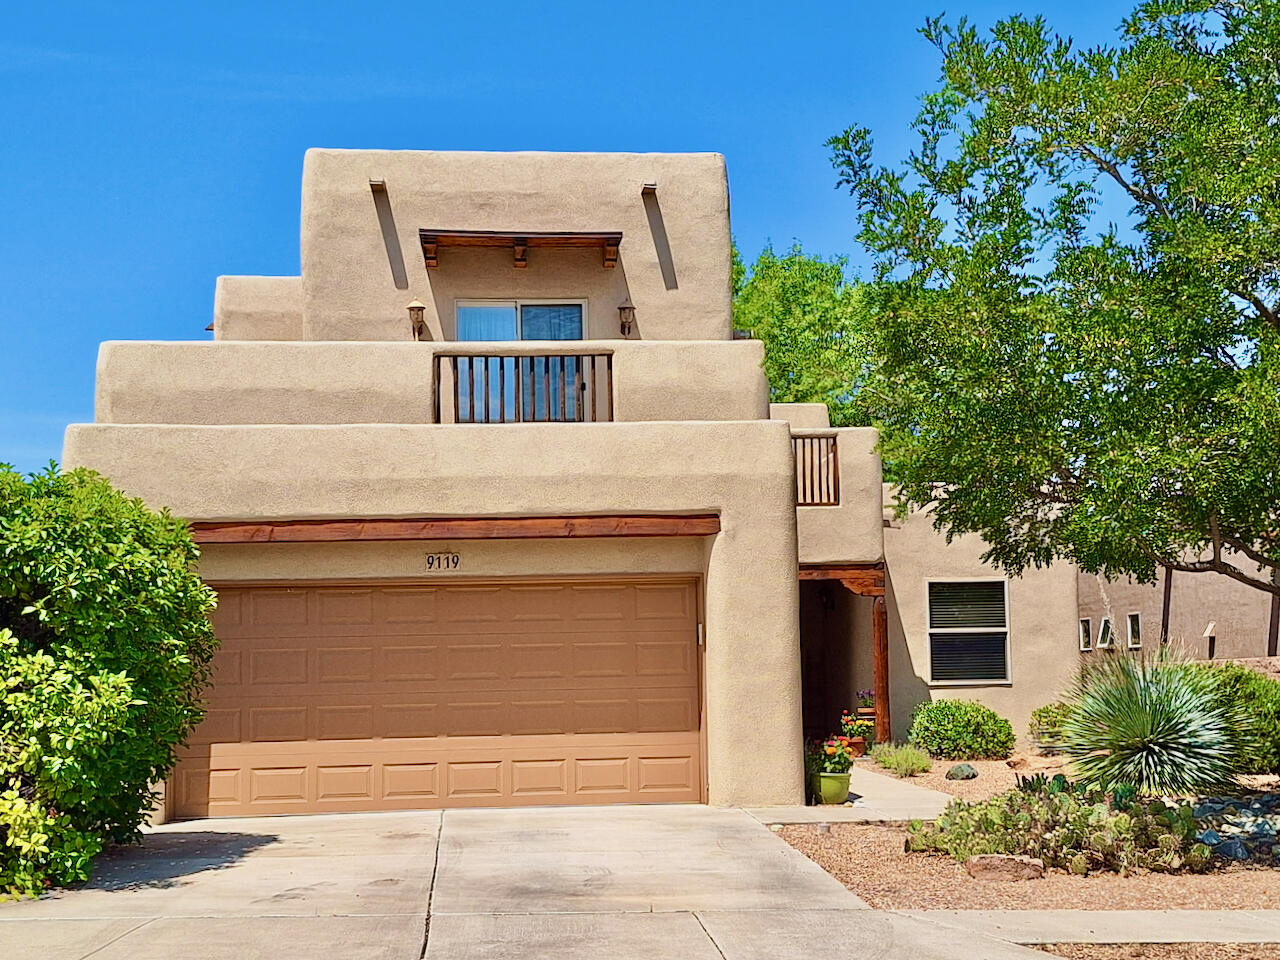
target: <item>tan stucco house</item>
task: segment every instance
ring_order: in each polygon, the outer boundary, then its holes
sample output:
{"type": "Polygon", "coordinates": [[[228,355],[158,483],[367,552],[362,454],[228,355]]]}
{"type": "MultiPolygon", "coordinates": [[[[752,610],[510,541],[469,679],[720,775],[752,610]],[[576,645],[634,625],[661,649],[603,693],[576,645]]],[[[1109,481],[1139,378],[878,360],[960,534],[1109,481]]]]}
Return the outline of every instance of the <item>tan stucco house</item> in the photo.
{"type": "Polygon", "coordinates": [[[1075,572],[1062,569],[1011,582],[980,563],[978,544],[943,546],[926,519],[888,520],[873,429],[831,429],[821,405],[769,406],[759,342],[733,339],[730,315],[730,231],[726,168],[720,155],[501,153],[311,150],[304,161],[300,277],[219,277],[211,342],[105,342],[98,360],[95,422],[68,428],[64,464],[95,467],[127,491],[187,519],[203,548],[200,572],[220,595],[214,624],[221,640],[207,716],[167,784],[167,814],[182,817],[488,805],[661,802],[761,805],[802,802],[802,735],[827,731],[858,688],[876,689],[878,734],[903,736],[913,703],[937,695],[988,700],[1018,724],[1075,665],[1075,572]]]}

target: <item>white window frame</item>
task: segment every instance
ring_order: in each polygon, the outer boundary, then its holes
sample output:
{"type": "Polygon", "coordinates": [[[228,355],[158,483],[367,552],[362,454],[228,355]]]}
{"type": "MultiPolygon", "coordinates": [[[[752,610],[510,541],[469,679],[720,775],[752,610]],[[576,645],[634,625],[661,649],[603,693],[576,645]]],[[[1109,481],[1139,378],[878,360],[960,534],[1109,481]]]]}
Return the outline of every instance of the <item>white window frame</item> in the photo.
{"type": "Polygon", "coordinates": [[[1126,632],[1127,648],[1130,650],[1137,650],[1142,648],[1141,625],[1141,611],[1131,611],[1126,616],[1126,632]],[[1134,619],[1137,618],[1139,630],[1137,643],[1134,642],[1133,631],[1134,619]]]}
{"type": "MultiPolygon", "coordinates": [[[[926,577],[923,601],[924,611],[925,639],[928,646],[929,664],[929,685],[939,687],[970,687],[1011,686],[1013,682],[1013,669],[1010,638],[1011,632],[1009,582],[1008,577],[926,577]],[[957,634],[980,632],[972,628],[943,628],[933,629],[930,624],[929,593],[931,583],[996,583],[1002,583],[1004,591],[1005,646],[1004,653],[1006,677],[1002,678],[978,679],[974,678],[960,679],[933,679],[932,634],[952,633],[957,634]]],[[[995,632],[995,627],[986,632],[995,632]]]]}
{"type": "Polygon", "coordinates": [[[1103,617],[1100,622],[1098,635],[1095,642],[1095,648],[1101,650],[1114,649],[1115,641],[1114,625],[1110,617],[1103,617]],[[1106,643],[1102,642],[1104,637],[1106,637],[1106,643]]]}
{"type": "MultiPolygon", "coordinates": [[[[473,298],[455,298],[453,321],[454,342],[469,342],[458,340],[458,311],[460,307],[492,307],[511,306],[515,308],[517,341],[523,342],[522,332],[522,307],[526,305],[536,306],[541,305],[577,305],[581,307],[582,329],[582,340],[588,339],[588,299],[573,297],[564,298],[530,298],[524,299],[502,298],[495,299],[473,298]]],[[[554,341],[568,344],[577,341],[554,341]]],[[[531,342],[547,342],[545,341],[527,341],[531,342]]]]}
{"type": "Polygon", "coordinates": [[[1080,652],[1092,652],[1094,648],[1092,629],[1092,622],[1091,618],[1079,618],[1079,634],[1078,639],[1080,652]]]}

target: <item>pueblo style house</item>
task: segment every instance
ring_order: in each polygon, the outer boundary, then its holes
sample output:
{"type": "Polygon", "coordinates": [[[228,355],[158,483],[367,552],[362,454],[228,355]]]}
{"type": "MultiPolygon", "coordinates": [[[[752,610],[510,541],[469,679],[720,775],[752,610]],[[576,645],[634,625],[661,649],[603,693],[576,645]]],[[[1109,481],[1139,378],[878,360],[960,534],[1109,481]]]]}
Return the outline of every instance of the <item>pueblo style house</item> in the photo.
{"type": "Polygon", "coordinates": [[[874,429],[831,429],[821,405],[770,405],[759,342],[734,338],[731,324],[729,203],[725,163],[719,154],[583,154],[312,150],[305,157],[301,211],[301,277],[219,277],[210,342],[107,342],[100,347],[94,422],[67,429],[64,463],[98,469],[125,490],[188,520],[203,552],[199,572],[220,594],[214,624],[221,641],[206,714],[166,786],[166,815],[188,817],[493,805],[676,802],[758,806],[803,802],[802,736],[829,730],[858,687],[875,689],[878,736],[903,735],[912,704],[933,695],[980,697],[1018,722],[1073,666],[1076,626],[1074,573],[1043,571],[1009,582],[977,561],[980,545],[943,547],[925,520],[887,521],[874,429]]]}

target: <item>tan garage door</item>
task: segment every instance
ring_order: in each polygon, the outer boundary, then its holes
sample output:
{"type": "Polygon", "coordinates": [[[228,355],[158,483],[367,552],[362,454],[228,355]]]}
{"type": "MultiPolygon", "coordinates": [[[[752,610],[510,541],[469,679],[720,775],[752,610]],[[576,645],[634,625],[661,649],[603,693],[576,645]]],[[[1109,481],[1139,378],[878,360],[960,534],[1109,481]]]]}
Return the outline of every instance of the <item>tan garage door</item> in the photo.
{"type": "Polygon", "coordinates": [[[222,588],[214,625],[221,641],[206,718],[184,750],[172,780],[171,816],[196,817],[464,806],[631,802],[698,802],[702,797],[696,582],[684,579],[265,586],[222,588]]]}

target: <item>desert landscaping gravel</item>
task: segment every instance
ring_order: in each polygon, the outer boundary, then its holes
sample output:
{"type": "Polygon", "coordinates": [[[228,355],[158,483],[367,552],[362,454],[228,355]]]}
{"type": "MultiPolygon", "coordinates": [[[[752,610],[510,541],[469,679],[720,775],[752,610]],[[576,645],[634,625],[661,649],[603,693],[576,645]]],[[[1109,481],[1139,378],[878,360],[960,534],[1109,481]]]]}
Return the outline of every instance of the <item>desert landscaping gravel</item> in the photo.
{"type": "MultiPolygon", "coordinates": [[[[1021,769],[1012,769],[1005,760],[979,760],[963,761],[978,770],[978,777],[971,780],[947,780],[945,775],[958,761],[934,760],[930,772],[905,778],[905,782],[924,788],[941,791],[971,802],[985,799],[1016,787],[1018,775],[1030,776],[1042,771],[1049,777],[1063,771],[1062,763],[1055,758],[1034,757],[1023,759],[1027,766],[1021,769]]],[[[892,773],[869,759],[861,759],[857,763],[876,773],[892,777],[892,773]]]]}
{"type": "Polygon", "coordinates": [[[1047,953],[1070,960],[1275,960],[1280,957],[1280,943],[1262,944],[1177,943],[1172,944],[1057,944],[1037,947],[1047,953]]]}
{"type": "MultiPolygon", "coordinates": [[[[1050,871],[1041,879],[1016,882],[977,881],[967,875],[962,865],[944,856],[925,853],[906,854],[903,849],[905,831],[902,825],[858,824],[831,824],[829,833],[819,834],[812,824],[785,826],[779,834],[873,907],[883,909],[1084,909],[1097,910],[1138,909],[1280,909],[1280,870],[1235,864],[1206,874],[1137,874],[1125,877],[1106,873],[1077,878],[1062,871],[1050,871]]],[[[1276,959],[1280,954],[1258,954],[1276,959]]]]}

